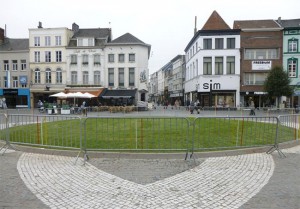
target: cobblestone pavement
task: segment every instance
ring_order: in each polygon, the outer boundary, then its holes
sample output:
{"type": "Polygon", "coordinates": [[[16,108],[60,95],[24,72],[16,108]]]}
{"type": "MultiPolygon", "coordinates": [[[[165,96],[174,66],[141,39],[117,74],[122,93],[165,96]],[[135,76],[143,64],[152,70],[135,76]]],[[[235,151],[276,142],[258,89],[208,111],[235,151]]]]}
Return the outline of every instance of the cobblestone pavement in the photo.
{"type": "Polygon", "coordinates": [[[81,158],[74,166],[75,158],[64,156],[17,152],[9,152],[0,157],[0,208],[209,208],[230,208],[251,209],[271,208],[300,209],[300,181],[299,174],[300,146],[287,149],[283,150],[287,157],[281,159],[276,151],[271,155],[260,153],[220,157],[198,158],[188,161],[177,159],[135,159],[113,158],[93,158],[84,166],[81,162],[81,158]]]}

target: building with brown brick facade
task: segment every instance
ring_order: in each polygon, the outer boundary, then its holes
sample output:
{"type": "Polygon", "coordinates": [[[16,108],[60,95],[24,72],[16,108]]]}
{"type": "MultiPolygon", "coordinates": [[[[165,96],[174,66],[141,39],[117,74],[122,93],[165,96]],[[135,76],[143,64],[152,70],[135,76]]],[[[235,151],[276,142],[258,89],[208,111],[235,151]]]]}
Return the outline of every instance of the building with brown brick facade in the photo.
{"type": "Polygon", "coordinates": [[[241,21],[234,21],[233,29],[240,29],[241,49],[240,47],[241,55],[240,95],[241,106],[248,106],[254,102],[255,107],[259,108],[260,107],[275,105],[275,100],[268,99],[267,94],[264,90],[264,82],[270,70],[275,66],[282,66],[282,50],[283,40],[282,27],[274,20],[245,20],[241,21]]]}

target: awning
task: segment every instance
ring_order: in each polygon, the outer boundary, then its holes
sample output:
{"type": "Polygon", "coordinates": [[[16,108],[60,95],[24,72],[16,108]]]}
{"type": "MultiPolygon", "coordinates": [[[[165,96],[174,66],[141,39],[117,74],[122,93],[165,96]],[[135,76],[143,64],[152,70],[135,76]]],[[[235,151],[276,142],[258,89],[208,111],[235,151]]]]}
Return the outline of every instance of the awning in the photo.
{"type": "Polygon", "coordinates": [[[131,98],[135,97],[136,93],[136,90],[107,90],[106,93],[105,91],[101,97],[105,99],[116,98],[131,98]]]}
{"type": "Polygon", "coordinates": [[[74,93],[78,92],[85,93],[89,93],[97,97],[99,97],[99,96],[103,91],[105,88],[95,89],[92,90],[87,88],[85,89],[69,89],[65,91],[68,93],[74,93]]]}

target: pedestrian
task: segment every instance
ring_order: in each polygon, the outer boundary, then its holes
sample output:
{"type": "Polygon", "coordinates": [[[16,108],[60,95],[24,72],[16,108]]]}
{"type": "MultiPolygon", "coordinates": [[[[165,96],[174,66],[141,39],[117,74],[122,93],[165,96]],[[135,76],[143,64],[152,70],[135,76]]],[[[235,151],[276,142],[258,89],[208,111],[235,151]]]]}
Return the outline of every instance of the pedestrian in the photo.
{"type": "Polygon", "coordinates": [[[191,101],[189,107],[190,113],[193,114],[195,107],[195,102],[191,101]]]}
{"type": "Polygon", "coordinates": [[[4,97],[2,100],[2,105],[3,109],[7,109],[6,99],[4,97]]]}
{"type": "Polygon", "coordinates": [[[82,113],[83,115],[87,116],[86,104],[86,100],[85,102],[84,100],[81,106],[82,113]]]}
{"type": "Polygon", "coordinates": [[[186,110],[190,110],[190,101],[191,100],[187,99],[186,104],[186,110]]]}

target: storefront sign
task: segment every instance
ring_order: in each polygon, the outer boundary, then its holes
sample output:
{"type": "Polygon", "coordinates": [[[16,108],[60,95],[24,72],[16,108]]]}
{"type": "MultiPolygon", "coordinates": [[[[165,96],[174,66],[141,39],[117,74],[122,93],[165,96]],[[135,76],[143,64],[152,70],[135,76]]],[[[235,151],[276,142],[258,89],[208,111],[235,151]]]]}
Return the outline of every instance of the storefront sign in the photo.
{"type": "Polygon", "coordinates": [[[252,70],[270,70],[272,66],[272,61],[252,61],[252,70]]]}
{"type": "Polygon", "coordinates": [[[20,75],[19,80],[21,84],[22,85],[26,85],[27,83],[27,76],[21,76],[20,75]]]}

